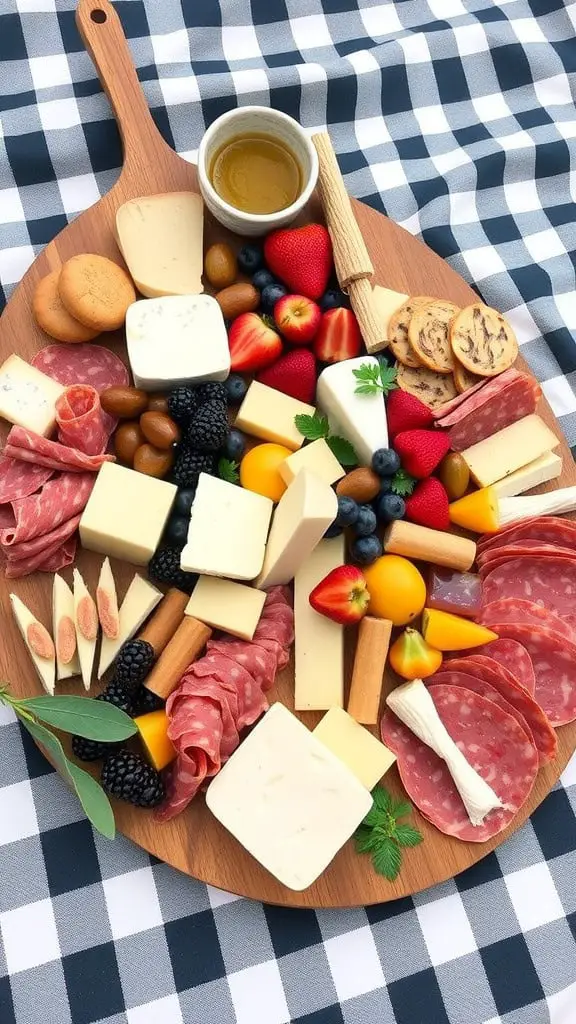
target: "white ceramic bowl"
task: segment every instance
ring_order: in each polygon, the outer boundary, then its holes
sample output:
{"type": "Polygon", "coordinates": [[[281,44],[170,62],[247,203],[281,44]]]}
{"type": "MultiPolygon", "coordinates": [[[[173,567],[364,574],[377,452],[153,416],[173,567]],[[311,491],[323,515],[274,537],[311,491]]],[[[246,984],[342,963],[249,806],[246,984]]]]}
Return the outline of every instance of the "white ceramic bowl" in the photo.
{"type": "Polygon", "coordinates": [[[318,174],[318,157],[310,138],[300,124],[289,116],[279,111],[259,106],[246,106],[227,112],[216,119],[203,135],[198,153],[198,169],[200,189],[206,205],[215,218],[229,230],[244,236],[260,236],[290,223],[306,205],[315,187],[318,174]],[[293,151],[303,172],[304,187],[296,201],[288,207],[276,213],[268,214],[254,214],[241,211],[224,201],[212,186],[208,172],[215,153],[229,140],[251,132],[269,135],[280,139],[293,151]]]}

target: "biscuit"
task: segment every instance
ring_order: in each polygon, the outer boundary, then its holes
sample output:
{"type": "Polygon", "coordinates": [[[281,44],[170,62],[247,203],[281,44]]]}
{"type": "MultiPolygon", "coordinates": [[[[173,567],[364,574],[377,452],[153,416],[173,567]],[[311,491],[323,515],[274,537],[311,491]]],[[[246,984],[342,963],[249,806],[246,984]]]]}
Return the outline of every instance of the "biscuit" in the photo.
{"type": "Polygon", "coordinates": [[[425,304],[419,305],[414,311],[408,326],[408,343],[415,357],[421,364],[438,373],[448,374],[452,372],[454,360],[449,333],[450,322],[459,311],[459,307],[451,302],[443,300],[434,300],[425,304]]]}
{"type": "Polygon", "coordinates": [[[418,305],[435,300],[425,296],[410,297],[410,298],[391,315],[388,326],[388,342],[393,353],[399,362],[410,367],[416,367],[422,365],[408,343],[408,329],[411,318],[418,305]]]}
{"type": "Polygon", "coordinates": [[[72,317],[63,304],[59,296],[58,285],[61,270],[55,270],[40,280],[36,287],[32,301],[32,312],[40,328],[57,341],[74,344],[78,343],[89,342],[97,336],[100,331],[88,327],[72,317]]]}
{"type": "Polygon", "coordinates": [[[490,377],[498,375],[513,364],[518,354],[518,344],[514,331],[501,313],[479,302],[462,309],[452,322],[450,330],[450,341],[454,356],[467,370],[481,377],[490,377]]]}
{"type": "Polygon", "coordinates": [[[436,408],[456,397],[457,393],[452,374],[439,374],[423,366],[412,368],[397,362],[397,383],[400,388],[416,396],[425,404],[431,408],[436,408]]]}
{"type": "Polygon", "coordinates": [[[58,284],[59,294],[63,304],[71,315],[89,328],[100,331],[113,331],[124,325],[127,308],[136,300],[136,293],[131,280],[126,271],[112,261],[100,255],[90,254],[82,254],[71,258],[63,265],[58,284]]]}
{"type": "Polygon", "coordinates": [[[459,394],[462,394],[483,380],[483,378],[469,371],[455,359],[453,370],[454,383],[459,394]]]}

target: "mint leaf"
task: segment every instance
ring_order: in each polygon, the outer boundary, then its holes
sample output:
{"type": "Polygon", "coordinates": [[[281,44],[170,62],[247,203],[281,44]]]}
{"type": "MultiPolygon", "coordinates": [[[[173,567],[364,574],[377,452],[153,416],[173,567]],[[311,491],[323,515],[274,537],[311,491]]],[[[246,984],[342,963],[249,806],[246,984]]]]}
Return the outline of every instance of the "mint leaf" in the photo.
{"type": "Polygon", "coordinates": [[[395,838],[399,845],[405,847],[414,847],[423,841],[423,835],[415,828],[408,824],[397,824],[395,832],[395,838]]]}
{"type": "Polygon", "coordinates": [[[391,488],[394,493],[400,496],[408,496],[412,493],[417,482],[416,478],[407,473],[404,469],[399,469],[395,474],[392,480],[391,488]]]}
{"type": "Polygon", "coordinates": [[[389,792],[382,785],[378,785],[372,790],[371,794],[373,799],[374,805],[378,810],[386,812],[391,812],[393,807],[394,802],[389,792]]]}
{"type": "Polygon", "coordinates": [[[137,728],[130,716],[113,705],[90,698],[64,695],[46,697],[39,697],[22,700],[19,706],[32,713],[36,718],[65,732],[79,735],[89,739],[105,742],[119,742],[128,738],[137,732],[137,728]]]}
{"type": "Polygon", "coordinates": [[[336,435],[331,435],[326,438],[326,442],[333,454],[342,466],[350,466],[357,465],[358,459],[355,449],[350,442],[346,439],[336,435]]]}
{"type": "Polygon", "coordinates": [[[221,458],[218,463],[218,474],[221,479],[232,484],[237,484],[239,480],[239,464],[236,462],[225,458],[221,458]]]}
{"type": "Polygon", "coordinates": [[[327,417],[323,416],[316,411],[313,415],[305,414],[297,414],[294,419],[296,427],[301,434],[307,439],[312,441],[327,437],[329,433],[329,425],[327,417]]]}
{"type": "Polygon", "coordinates": [[[412,805],[407,801],[392,801],[391,812],[396,820],[407,816],[412,813],[412,805]]]}
{"type": "Polygon", "coordinates": [[[377,850],[374,850],[372,854],[372,861],[375,871],[384,876],[390,881],[394,881],[397,877],[400,870],[402,857],[400,848],[394,839],[386,837],[381,842],[377,850]]]}
{"type": "Polygon", "coordinates": [[[367,829],[360,826],[355,834],[355,840],[356,848],[359,853],[369,853],[377,849],[381,841],[380,836],[372,829],[367,829]]]}

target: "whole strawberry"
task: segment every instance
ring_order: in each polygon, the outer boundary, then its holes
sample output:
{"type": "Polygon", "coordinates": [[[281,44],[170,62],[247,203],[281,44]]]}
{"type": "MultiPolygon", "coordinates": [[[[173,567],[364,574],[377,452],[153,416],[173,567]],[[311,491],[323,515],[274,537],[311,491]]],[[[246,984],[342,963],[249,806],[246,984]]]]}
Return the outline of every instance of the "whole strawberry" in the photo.
{"type": "Polygon", "coordinates": [[[420,479],[429,478],[450,448],[450,441],[447,433],[437,430],[413,429],[403,431],[397,434],[394,440],[394,448],[400,457],[404,470],[412,476],[420,479]]]}
{"type": "Polygon", "coordinates": [[[314,610],[338,623],[344,625],[356,623],[366,614],[370,598],[365,577],[362,572],[357,566],[349,565],[343,565],[331,571],[312,591],[309,596],[309,602],[314,610]]]}
{"type": "Polygon", "coordinates": [[[311,351],[303,347],[289,352],[258,374],[256,379],[260,382],[283,393],[308,404],[313,404],[316,390],[316,361],[311,351]]]}
{"type": "Polygon", "coordinates": [[[419,482],[411,495],[405,498],[405,518],[413,523],[441,531],[447,531],[450,525],[449,504],[447,493],[441,482],[433,476],[419,482]]]}
{"type": "Polygon", "coordinates": [[[394,439],[398,433],[408,430],[430,427],[434,421],[432,410],[416,397],[400,388],[391,391],[386,400],[386,409],[389,438],[394,439]]]}
{"type": "Polygon", "coordinates": [[[268,268],[277,277],[294,293],[316,300],[322,296],[326,288],[332,267],[332,247],[330,237],[326,228],[319,224],[312,224],[297,228],[284,229],[271,233],[264,242],[264,254],[268,268]]]}

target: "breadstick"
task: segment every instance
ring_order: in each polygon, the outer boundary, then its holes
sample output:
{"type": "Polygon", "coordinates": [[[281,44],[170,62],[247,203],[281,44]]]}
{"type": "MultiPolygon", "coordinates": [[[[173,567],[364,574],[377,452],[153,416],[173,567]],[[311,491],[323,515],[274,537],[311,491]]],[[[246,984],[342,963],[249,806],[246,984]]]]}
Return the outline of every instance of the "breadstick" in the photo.
{"type": "Polygon", "coordinates": [[[165,701],[178,684],[185,670],[196,658],[207,642],[211,635],[212,631],[208,626],[191,616],[185,616],[153,668],[144,685],[152,692],[165,701]]]}
{"type": "Polygon", "coordinates": [[[387,658],[392,628],[392,621],[369,616],[365,616],[360,623],[347,711],[357,722],[369,725],[378,723],[380,701],[384,670],[387,658]]]}

